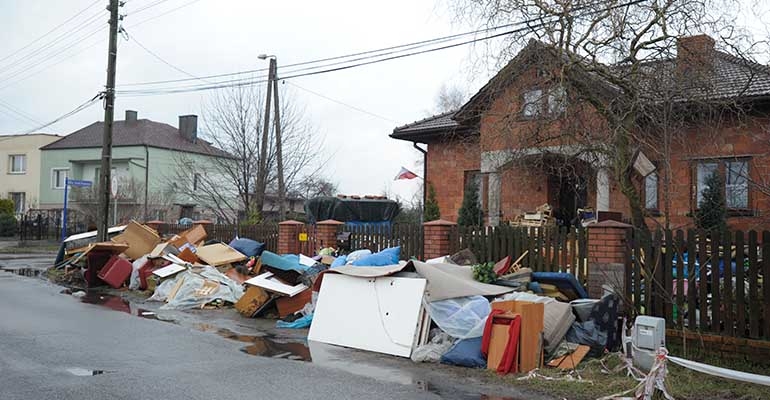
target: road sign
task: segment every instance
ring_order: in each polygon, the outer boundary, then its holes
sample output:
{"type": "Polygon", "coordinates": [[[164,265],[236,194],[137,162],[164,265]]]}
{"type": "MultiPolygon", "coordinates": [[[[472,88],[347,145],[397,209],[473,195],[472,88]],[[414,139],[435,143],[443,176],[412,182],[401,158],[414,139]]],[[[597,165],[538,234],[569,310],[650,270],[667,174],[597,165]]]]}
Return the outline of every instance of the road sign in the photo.
{"type": "Polygon", "coordinates": [[[92,186],[92,181],[84,180],[67,179],[67,183],[69,186],[76,187],[83,187],[87,188],[92,186]]]}
{"type": "Polygon", "coordinates": [[[117,198],[118,192],[118,177],[113,175],[110,188],[112,197],[115,198],[117,198]]]}

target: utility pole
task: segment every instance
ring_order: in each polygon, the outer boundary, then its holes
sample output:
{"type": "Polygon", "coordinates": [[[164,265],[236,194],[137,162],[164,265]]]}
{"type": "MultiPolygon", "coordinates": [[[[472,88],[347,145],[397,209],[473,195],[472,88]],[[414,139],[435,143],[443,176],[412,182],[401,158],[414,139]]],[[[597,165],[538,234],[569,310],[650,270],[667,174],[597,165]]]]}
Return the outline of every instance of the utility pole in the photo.
{"type": "Polygon", "coordinates": [[[269,174],[267,170],[268,142],[270,125],[270,108],[271,100],[272,80],[274,76],[274,71],[275,67],[273,59],[270,59],[266,100],[265,104],[264,123],[262,134],[261,143],[260,154],[257,177],[257,182],[255,190],[257,197],[256,211],[261,215],[265,199],[266,183],[269,174]]]}
{"type": "Polygon", "coordinates": [[[279,222],[286,218],[286,209],[285,205],[286,195],[283,164],[282,151],[281,122],[280,118],[279,97],[277,70],[277,61],[275,57],[271,59],[271,64],[273,67],[274,109],[276,149],[277,164],[278,184],[279,219],[279,222]]]}
{"type": "Polygon", "coordinates": [[[117,41],[119,26],[119,8],[122,4],[117,0],[109,0],[110,26],[108,56],[107,81],[105,91],[104,129],[103,136],[100,178],[98,191],[99,197],[97,224],[97,241],[104,241],[108,240],[108,222],[110,197],[112,145],[112,135],[114,116],[115,81],[116,71],[117,41]]]}

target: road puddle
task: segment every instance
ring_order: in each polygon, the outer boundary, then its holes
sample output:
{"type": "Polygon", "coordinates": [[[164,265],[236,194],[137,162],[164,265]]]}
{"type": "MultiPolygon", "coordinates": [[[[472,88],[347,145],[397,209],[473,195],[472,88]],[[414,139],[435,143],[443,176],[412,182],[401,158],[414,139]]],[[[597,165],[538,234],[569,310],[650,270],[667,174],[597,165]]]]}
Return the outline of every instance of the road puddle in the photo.
{"type": "Polygon", "coordinates": [[[40,269],[32,268],[0,268],[0,270],[16,274],[21,276],[28,277],[40,277],[44,271],[40,269]]]}

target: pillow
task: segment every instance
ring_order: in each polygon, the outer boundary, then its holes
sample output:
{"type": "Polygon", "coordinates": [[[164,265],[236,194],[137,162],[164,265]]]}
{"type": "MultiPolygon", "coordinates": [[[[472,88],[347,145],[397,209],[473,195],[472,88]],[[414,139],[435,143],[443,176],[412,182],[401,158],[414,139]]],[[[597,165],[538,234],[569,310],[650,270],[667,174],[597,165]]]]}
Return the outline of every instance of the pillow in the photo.
{"type": "Polygon", "coordinates": [[[230,247],[249,257],[256,257],[260,256],[265,249],[265,244],[246,238],[233,239],[230,243],[230,247]]]}
{"type": "Polygon", "coordinates": [[[352,262],[352,266],[386,266],[398,264],[400,255],[400,246],[388,248],[377,253],[362,257],[352,262]]]}
{"type": "Polygon", "coordinates": [[[347,259],[346,264],[351,264],[362,257],[367,256],[372,254],[371,250],[365,249],[360,249],[362,250],[357,250],[352,252],[347,255],[347,259]]]}
{"type": "Polygon", "coordinates": [[[486,368],[487,365],[486,358],[481,351],[482,337],[477,337],[475,338],[459,340],[441,357],[441,363],[472,368],[486,368]]]}

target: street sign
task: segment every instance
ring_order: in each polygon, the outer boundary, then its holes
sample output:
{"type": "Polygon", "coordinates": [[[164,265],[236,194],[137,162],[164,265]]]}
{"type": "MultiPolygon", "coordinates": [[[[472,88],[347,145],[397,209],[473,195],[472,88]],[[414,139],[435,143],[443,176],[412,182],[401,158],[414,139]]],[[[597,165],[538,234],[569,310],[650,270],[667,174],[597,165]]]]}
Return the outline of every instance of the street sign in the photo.
{"type": "Polygon", "coordinates": [[[118,192],[118,177],[113,175],[110,188],[112,197],[115,198],[117,198],[118,192]]]}
{"type": "Polygon", "coordinates": [[[69,179],[68,177],[67,182],[68,186],[77,187],[91,187],[92,185],[92,181],[85,180],[81,180],[69,179]]]}

